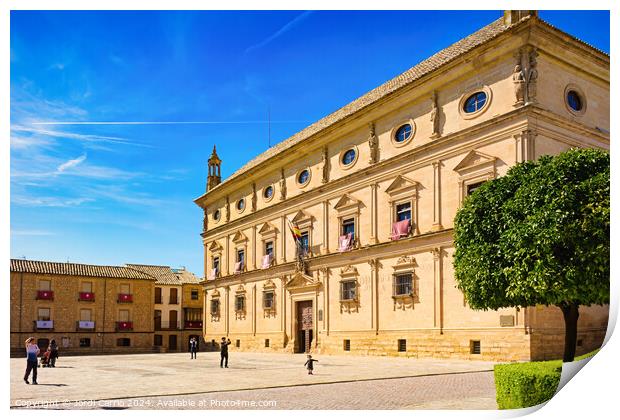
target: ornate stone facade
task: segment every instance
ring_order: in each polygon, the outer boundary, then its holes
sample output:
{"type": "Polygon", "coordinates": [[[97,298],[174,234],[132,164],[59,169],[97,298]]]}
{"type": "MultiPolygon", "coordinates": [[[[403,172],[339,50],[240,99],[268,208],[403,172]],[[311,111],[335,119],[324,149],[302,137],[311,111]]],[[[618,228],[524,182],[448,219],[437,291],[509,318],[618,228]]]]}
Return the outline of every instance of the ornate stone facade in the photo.
{"type": "MultiPolygon", "coordinates": [[[[240,350],[367,354],[507,360],[534,360],[562,356],[556,346],[547,345],[564,328],[555,308],[508,308],[487,312],[470,310],[455,283],[452,264],[453,247],[452,238],[453,218],[462,201],[482,182],[502,175],[516,163],[576,147],[609,148],[609,57],[542,21],[530,10],[512,13],[469,36],[258,156],[196,201],[211,219],[202,233],[206,273],[210,273],[217,258],[221,275],[203,283],[206,311],[211,311],[202,332],[207,343],[227,335],[240,350]],[[278,188],[281,200],[258,199],[255,212],[233,213],[228,221],[212,219],[215,210],[223,211],[229,197],[234,201],[252,196],[254,183],[257,191],[278,188]],[[309,251],[302,270],[296,265],[295,246],[286,220],[298,220],[309,251]],[[577,86],[589,106],[581,113],[568,112],[564,98],[566,86],[577,86]],[[235,291],[240,284],[245,289],[246,309],[244,318],[235,318],[235,291]],[[242,250],[247,270],[235,274],[233,269],[242,250]],[[272,263],[262,266],[266,253],[272,253],[272,263]],[[234,241],[240,232],[248,239],[241,244],[234,241]],[[307,170],[309,175],[302,184],[298,175],[307,170]],[[515,56],[519,56],[520,68],[515,68],[515,56]],[[268,226],[264,236],[255,234],[268,226]]],[[[582,308],[579,324],[580,354],[599,346],[606,330],[608,307],[582,308]]]]}

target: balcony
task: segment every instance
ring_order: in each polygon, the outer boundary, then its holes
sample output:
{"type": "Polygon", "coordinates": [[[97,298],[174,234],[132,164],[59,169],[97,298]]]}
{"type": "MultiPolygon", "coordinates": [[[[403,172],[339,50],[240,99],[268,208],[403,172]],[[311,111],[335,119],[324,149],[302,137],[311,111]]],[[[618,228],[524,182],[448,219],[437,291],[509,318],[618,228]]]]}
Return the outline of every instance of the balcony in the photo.
{"type": "Polygon", "coordinates": [[[41,300],[53,300],[54,295],[53,291],[47,290],[38,290],[36,299],[41,300]]]}
{"type": "Polygon", "coordinates": [[[77,321],[76,324],[76,331],[94,331],[95,329],[95,322],[93,321],[77,321]]]}
{"type": "Polygon", "coordinates": [[[118,295],[117,302],[120,303],[132,303],[133,301],[133,295],[131,294],[125,294],[121,293],[119,294],[118,295]]]}
{"type": "Polygon", "coordinates": [[[155,330],[180,330],[181,328],[181,322],[179,321],[160,321],[156,319],[155,318],[154,327],[155,330]]]}
{"type": "Polygon", "coordinates": [[[78,300],[81,301],[89,301],[93,302],[95,301],[95,297],[94,293],[90,292],[80,292],[79,295],[78,300]]]}
{"type": "Polygon", "coordinates": [[[133,329],[133,322],[129,321],[117,321],[116,324],[116,331],[132,331],[133,329]]]}
{"type": "Polygon", "coordinates": [[[187,329],[202,329],[202,325],[203,325],[202,321],[198,321],[194,320],[195,321],[190,321],[186,320],[184,323],[184,328],[187,329]]]}
{"type": "Polygon", "coordinates": [[[54,324],[52,320],[35,320],[37,321],[33,321],[33,330],[36,331],[52,331],[53,329],[54,324]]]}

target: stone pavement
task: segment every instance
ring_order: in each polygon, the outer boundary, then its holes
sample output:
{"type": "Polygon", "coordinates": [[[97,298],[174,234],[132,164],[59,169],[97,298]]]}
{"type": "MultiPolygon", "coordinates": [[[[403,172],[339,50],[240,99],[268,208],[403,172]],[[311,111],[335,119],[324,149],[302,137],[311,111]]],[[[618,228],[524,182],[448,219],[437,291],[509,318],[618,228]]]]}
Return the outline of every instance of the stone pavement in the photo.
{"type": "Polygon", "coordinates": [[[11,359],[11,408],[34,407],[38,404],[52,403],[51,408],[189,408],[198,409],[253,408],[249,406],[211,406],[213,401],[260,401],[271,401],[272,406],[254,408],[279,409],[370,409],[413,408],[495,408],[492,362],[359,356],[314,356],[319,360],[313,376],[307,375],[303,366],[305,355],[273,353],[230,353],[229,369],[219,368],[219,353],[199,353],[197,360],[190,360],[188,354],[164,354],[60,357],[55,368],[39,368],[39,386],[27,385],[22,381],[25,359],[11,359]],[[192,401],[208,405],[182,406],[192,401]]]}

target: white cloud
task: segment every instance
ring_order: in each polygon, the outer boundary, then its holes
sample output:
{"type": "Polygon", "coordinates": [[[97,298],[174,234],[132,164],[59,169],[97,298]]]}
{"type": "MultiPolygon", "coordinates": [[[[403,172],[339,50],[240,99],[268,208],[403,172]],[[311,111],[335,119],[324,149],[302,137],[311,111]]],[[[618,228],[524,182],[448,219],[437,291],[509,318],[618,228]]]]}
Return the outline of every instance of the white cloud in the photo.
{"type": "Polygon", "coordinates": [[[313,11],[305,11],[287,23],[278,30],[260,42],[247,48],[244,53],[246,53],[263,47],[292,29],[296,25],[308,17],[313,11]]]}
{"type": "Polygon", "coordinates": [[[54,232],[39,230],[15,230],[11,229],[11,235],[20,236],[48,236],[55,235],[55,233],[54,232]]]}
{"type": "Polygon", "coordinates": [[[86,154],[83,155],[77,158],[69,160],[66,162],[58,166],[57,171],[57,173],[61,173],[65,171],[70,168],[74,167],[85,161],[87,157],[86,154]]]}

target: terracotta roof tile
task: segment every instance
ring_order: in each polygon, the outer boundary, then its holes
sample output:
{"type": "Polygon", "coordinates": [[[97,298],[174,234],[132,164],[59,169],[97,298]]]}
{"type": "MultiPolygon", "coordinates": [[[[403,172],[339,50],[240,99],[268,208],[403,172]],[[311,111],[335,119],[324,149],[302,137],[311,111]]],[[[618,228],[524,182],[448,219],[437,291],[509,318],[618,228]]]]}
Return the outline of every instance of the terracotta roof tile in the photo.
{"type": "Polygon", "coordinates": [[[101,277],[112,278],[135,279],[144,279],[153,280],[153,277],[140,271],[135,270],[127,267],[117,266],[105,266],[85,264],[38,261],[18,259],[11,259],[10,266],[10,272],[16,272],[63,275],[74,276],[101,277]]]}
{"type": "Polygon", "coordinates": [[[172,270],[169,266],[143,265],[139,264],[126,264],[126,266],[132,269],[139,271],[148,275],[156,279],[155,284],[164,285],[180,285],[182,284],[180,279],[172,270]]]}

